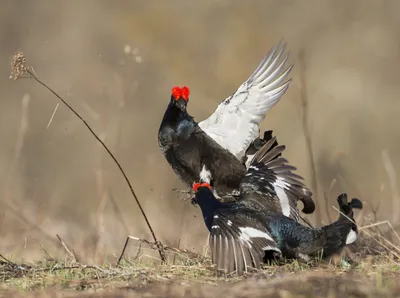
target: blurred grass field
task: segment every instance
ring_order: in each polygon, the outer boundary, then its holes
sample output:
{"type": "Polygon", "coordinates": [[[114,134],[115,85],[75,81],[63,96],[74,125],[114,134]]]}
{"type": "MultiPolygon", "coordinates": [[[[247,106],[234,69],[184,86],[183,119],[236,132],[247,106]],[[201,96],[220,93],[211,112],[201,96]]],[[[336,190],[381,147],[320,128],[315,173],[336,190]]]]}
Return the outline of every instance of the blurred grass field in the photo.
{"type": "MultiPolygon", "coordinates": [[[[365,2],[338,0],[233,1],[221,0],[199,2],[178,0],[162,1],[27,1],[4,1],[0,13],[0,70],[0,165],[0,254],[15,263],[40,264],[46,257],[43,248],[59,262],[66,254],[55,235],[59,234],[79,255],[82,264],[109,264],[121,249],[128,234],[151,240],[150,234],[122,176],[108,155],[73,114],[57,102],[56,98],[32,79],[9,80],[10,62],[16,51],[23,51],[39,77],[70,103],[94,129],[122,164],[160,241],[169,246],[202,254],[207,240],[207,233],[198,208],[182,201],[172,189],[183,187],[159,151],[157,140],[157,131],[173,85],[188,85],[191,89],[190,113],[199,121],[213,112],[219,102],[234,91],[256,67],[268,50],[282,38],[287,42],[295,67],[292,72],[293,82],[283,99],[268,113],[261,129],[273,129],[279,142],[288,146],[285,155],[312,188],[318,208],[316,214],[306,217],[315,225],[323,225],[337,217],[337,213],[332,207],[338,194],[345,192],[364,201],[364,210],[355,214],[360,226],[366,226],[373,238],[389,247],[385,253],[391,261],[374,256],[375,265],[366,271],[342,271],[308,268],[305,275],[287,272],[284,278],[239,281],[236,286],[222,285],[211,290],[193,287],[194,296],[240,291],[253,286],[267,295],[268,288],[303,283],[301,278],[316,280],[318,289],[340,288],[340,284],[359,281],[366,289],[358,297],[386,287],[385,278],[393,280],[397,275],[397,256],[399,243],[394,231],[399,231],[400,207],[397,171],[400,165],[398,130],[400,126],[399,82],[397,74],[400,62],[400,3],[395,0],[365,2]],[[307,90],[308,115],[306,129],[310,137],[317,180],[314,185],[302,118],[301,91],[307,90]],[[304,52],[304,64],[300,63],[300,52],[304,52]],[[392,225],[375,225],[386,220],[392,225]],[[382,237],[394,245],[388,245],[382,237]]],[[[81,271],[49,273],[46,266],[45,277],[31,273],[2,282],[3,290],[21,291],[46,288],[65,280],[87,280],[81,271]],[[52,281],[36,286],[36,278],[52,281]]],[[[165,285],[156,280],[154,288],[167,290],[170,280],[179,280],[172,268],[165,285]]],[[[95,270],[89,273],[88,279],[107,287],[108,278],[95,280],[95,270]]],[[[114,288],[132,287],[133,273],[128,281],[116,282],[114,288]]],[[[170,285],[191,292],[192,287],[170,285]]],[[[135,255],[135,249],[129,246],[128,255],[135,255]]],[[[72,287],[67,286],[66,296],[72,287]]],[[[282,292],[287,297],[293,294],[282,292]]]]}

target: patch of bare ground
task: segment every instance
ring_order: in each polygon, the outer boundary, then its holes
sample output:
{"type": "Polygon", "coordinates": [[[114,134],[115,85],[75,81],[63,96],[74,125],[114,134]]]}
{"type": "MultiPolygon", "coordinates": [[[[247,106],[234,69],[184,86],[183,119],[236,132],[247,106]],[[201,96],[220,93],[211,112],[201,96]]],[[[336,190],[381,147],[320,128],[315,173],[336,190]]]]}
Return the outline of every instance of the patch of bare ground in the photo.
{"type": "Polygon", "coordinates": [[[215,284],[205,283],[200,276],[198,281],[190,281],[177,277],[153,278],[133,278],[125,281],[116,283],[111,280],[76,281],[74,288],[69,288],[74,282],[70,282],[68,287],[59,284],[51,287],[28,293],[18,290],[8,290],[2,293],[0,297],[22,297],[131,297],[245,297],[342,297],[398,297],[400,286],[396,282],[400,276],[398,272],[367,271],[350,270],[345,272],[338,270],[330,270],[306,270],[298,272],[274,273],[260,273],[254,276],[240,280],[233,281],[225,280],[214,281],[215,284]],[[77,288],[88,288],[78,292],[77,288]]]}

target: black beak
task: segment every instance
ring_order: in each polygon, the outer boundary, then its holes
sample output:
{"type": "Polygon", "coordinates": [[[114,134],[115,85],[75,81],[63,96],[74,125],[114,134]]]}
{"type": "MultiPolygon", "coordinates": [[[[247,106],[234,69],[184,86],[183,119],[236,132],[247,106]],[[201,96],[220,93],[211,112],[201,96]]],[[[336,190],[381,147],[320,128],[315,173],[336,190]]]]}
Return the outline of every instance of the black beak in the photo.
{"type": "Polygon", "coordinates": [[[173,98],[172,99],[174,102],[175,106],[176,106],[182,111],[186,111],[187,102],[181,97],[177,100],[173,98]]]}

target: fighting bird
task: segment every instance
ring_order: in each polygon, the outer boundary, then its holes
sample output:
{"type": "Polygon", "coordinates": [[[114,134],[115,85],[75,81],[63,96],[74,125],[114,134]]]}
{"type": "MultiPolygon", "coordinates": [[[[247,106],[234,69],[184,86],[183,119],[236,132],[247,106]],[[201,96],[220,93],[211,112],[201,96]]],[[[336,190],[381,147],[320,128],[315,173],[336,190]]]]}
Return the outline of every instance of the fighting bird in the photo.
{"type": "MultiPolygon", "coordinates": [[[[193,182],[201,180],[205,176],[209,177],[209,182],[213,187],[214,196],[226,200],[237,199],[238,191],[241,181],[245,175],[253,156],[271,137],[269,132],[264,133],[264,138],[260,138],[260,131],[259,124],[265,117],[267,111],[279,101],[288,88],[292,79],[285,80],[294,65],[285,68],[288,57],[287,54],[280,63],[285,50],[285,44],[281,49],[281,41],[268,53],[254,72],[233,94],[220,103],[215,112],[208,118],[198,123],[188,114],[187,109],[190,92],[188,87],[173,87],[171,98],[161,123],[158,134],[158,140],[160,149],[177,176],[187,187],[191,187],[193,182]]],[[[301,193],[297,193],[304,206],[302,212],[310,214],[315,210],[315,205],[312,199],[312,192],[304,186],[301,193]]],[[[281,191],[276,195],[281,196],[281,191]]]]}
{"type": "Polygon", "coordinates": [[[357,237],[357,227],[354,222],[354,215],[353,208],[362,209],[362,202],[354,197],[349,203],[345,193],[341,194],[337,200],[342,213],[337,221],[320,228],[310,228],[280,213],[275,213],[267,210],[261,211],[256,211],[247,207],[242,203],[237,202],[225,203],[216,199],[211,190],[211,186],[207,183],[195,183],[194,188],[196,194],[194,199],[196,204],[200,205],[205,223],[210,233],[210,239],[209,244],[212,260],[219,272],[231,274],[235,272],[240,275],[253,269],[259,269],[262,262],[273,259],[284,258],[288,259],[297,258],[309,261],[309,256],[316,256],[320,255],[325,258],[341,251],[345,245],[353,243],[357,237]]]}
{"type": "Polygon", "coordinates": [[[286,201],[276,195],[274,183],[280,181],[282,189],[293,195],[302,184],[287,167],[286,160],[275,157],[282,152],[282,148],[269,148],[275,139],[270,139],[256,154],[252,160],[247,173],[241,182],[239,199],[235,202],[226,203],[216,199],[209,183],[202,181],[193,184],[195,195],[191,202],[200,206],[206,226],[210,233],[209,242],[212,260],[220,273],[231,273],[235,272],[239,275],[250,270],[260,268],[261,263],[273,259],[285,258],[290,259],[295,258],[306,260],[313,256],[321,255],[326,258],[341,251],[345,245],[352,243],[356,240],[358,231],[354,219],[353,209],[362,209],[362,202],[355,198],[348,202],[346,193],[342,194],[337,199],[341,213],[337,221],[320,228],[310,228],[299,223],[299,215],[296,206],[296,195],[288,196],[286,201]]]}

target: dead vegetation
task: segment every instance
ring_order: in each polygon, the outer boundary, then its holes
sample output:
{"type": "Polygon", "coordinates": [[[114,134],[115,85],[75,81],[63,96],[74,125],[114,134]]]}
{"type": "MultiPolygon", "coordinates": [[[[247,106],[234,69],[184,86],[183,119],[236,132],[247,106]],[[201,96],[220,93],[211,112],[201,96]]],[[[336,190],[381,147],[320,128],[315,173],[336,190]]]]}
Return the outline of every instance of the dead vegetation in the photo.
{"type": "Polygon", "coordinates": [[[293,261],[265,265],[258,272],[239,277],[231,276],[217,277],[206,251],[203,255],[163,245],[163,252],[166,257],[165,262],[154,254],[159,248],[156,244],[148,240],[132,237],[129,247],[137,249],[133,256],[124,255],[125,245],[121,256],[107,256],[102,264],[87,265],[80,262],[77,252],[56,235],[64,252],[63,258],[50,256],[46,249],[40,244],[44,257],[43,261],[34,263],[19,263],[0,255],[0,297],[9,295],[31,297],[93,297],[168,297],[214,297],[219,294],[225,297],[307,297],[397,297],[400,286],[397,281],[400,277],[399,236],[388,221],[359,227],[360,236],[356,243],[348,246],[341,255],[326,261],[315,259],[308,263],[293,261]],[[394,235],[395,241],[387,240],[390,235],[394,235]]]}
{"type": "Polygon", "coordinates": [[[322,263],[318,262],[306,264],[295,261],[290,263],[265,266],[261,271],[241,278],[217,278],[208,259],[201,256],[183,252],[171,252],[167,262],[140,253],[134,257],[125,258],[117,268],[114,260],[99,266],[87,266],[76,263],[68,254],[63,262],[45,261],[33,264],[19,264],[6,260],[0,261],[1,295],[20,294],[29,297],[49,297],[53,295],[60,297],[91,297],[95,293],[97,297],[187,297],[214,297],[219,294],[228,297],[246,297],[251,296],[280,297],[395,297],[400,287],[397,282],[400,277],[400,268],[399,259],[382,247],[364,238],[356,245],[364,247],[365,251],[360,251],[358,247],[351,247],[347,254],[352,256],[351,266],[344,266],[334,263],[322,263]],[[375,247],[372,254],[366,255],[369,246],[375,247]]]}

